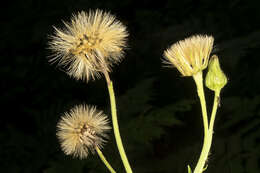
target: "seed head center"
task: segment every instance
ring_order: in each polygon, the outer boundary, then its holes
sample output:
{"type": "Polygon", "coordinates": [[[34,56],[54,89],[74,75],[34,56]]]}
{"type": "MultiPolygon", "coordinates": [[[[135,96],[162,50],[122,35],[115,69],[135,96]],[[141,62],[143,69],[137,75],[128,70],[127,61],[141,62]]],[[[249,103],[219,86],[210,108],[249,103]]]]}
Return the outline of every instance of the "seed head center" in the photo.
{"type": "Polygon", "coordinates": [[[75,45],[74,49],[72,49],[72,53],[75,55],[84,54],[82,55],[89,54],[93,50],[98,47],[99,43],[100,44],[102,40],[103,39],[99,38],[99,34],[97,33],[93,33],[95,34],[88,34],[90,35],[84,34],[82,35],[84,36],[79,37],[75,45]]]}
{"type": "Polygon", "coordinates": [[[96,133],[94,129],[90,125],[86,124],[84,124],[80,129],[80,136],[81,138],[85,138],[94,139],[96,137],[96,133]]]}

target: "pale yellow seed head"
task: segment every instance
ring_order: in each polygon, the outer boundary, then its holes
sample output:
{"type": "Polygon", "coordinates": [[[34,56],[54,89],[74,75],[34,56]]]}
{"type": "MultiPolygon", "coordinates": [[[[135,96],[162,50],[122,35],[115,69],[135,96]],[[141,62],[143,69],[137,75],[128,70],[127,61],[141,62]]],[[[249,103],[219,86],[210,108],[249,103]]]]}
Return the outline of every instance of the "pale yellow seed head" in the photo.
{"type": "Polygon", "coordinates": [[[66,155],[72,155],[81,159],[87,157],[90,150],[93,154],[95,151],[95,147],[101,148],[108,137],[106,133],[112,128],[109,125],[109,121],[106,115],[101,111],[96,110],[96,107],[92,106],[85,105],[81,105],[75,107],[68,112],[64,114],[60,120],[57,125],[57,136],[61,144],[62,149],[66,155]]]}
{"type": "Polygon", "coordinates": [[[51,40],[49,43],[49,48],[53,51],[53,55],[50,59],[50,62],[58,62],[58,65],[67,68],[67,73],[77,79],[80,79],[88,81],[90,78],[95,79],[95,77],[99,77],[102,72],[109,72],[112,65],[121,61],[124,53],[123,49],[126,47],[126,42],[128,34],[126,27],[111,14],[100,10],[86,12],[82,11],[77,14],[72,16],[70,23],[64,22],[65,27],[62,29],[55,28],[55,34],[51,36],[51,40]]]}
{"type": "Polygon", "coordinates": [[[165,60],[164,63],[174,65],[179,71],[183,76],[192,76],[198,72],[203,70],[207,67],[210,54],[213,48],[213,45],[214,39],[212,36],[202,35],[195,35],[180,41],[174,44],[168,49],[164,52],[164,56],[165,60]]]}

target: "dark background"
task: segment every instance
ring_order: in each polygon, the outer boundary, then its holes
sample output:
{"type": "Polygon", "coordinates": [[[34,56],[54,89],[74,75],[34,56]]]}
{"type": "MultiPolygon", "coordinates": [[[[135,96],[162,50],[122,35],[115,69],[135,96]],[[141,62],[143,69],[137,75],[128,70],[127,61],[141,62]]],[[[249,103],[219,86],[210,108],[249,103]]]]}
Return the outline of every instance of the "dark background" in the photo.
{"type": "MultiPolygon", "coordinates": [[[[190,164],[193,169],[198,159],[203,139],[203,132],[200,106],[196,91],[195,84],[191,77],[181,77],[180,73],[174,68],[163,68],[161,62],[163,51],[172,44],[179,40],[195,34],[212,34],[215,38],[215,48],[213,53],[218,55],[223,69],[229,79],[228,85],[222,91],[221,105],[217,115],[212,149],[209,157],[207,173],[260,173],[260,112],[259,108],[260,102],[259,83],[260,71],[259,54],[260,38],[260,1],[256,0],[248,1],[236,0],[230,1],[206,0],[152,1],[110,0],[44,0],[17,0],[1,6],[0,48],[1,109],[0,134],[0,173],[55,173],[108,172],[97,156],[90,155],[86,160],[80,160],[64,155],[60,148],[56,135],[56,124],[61,114],[77,104],[85,103],[96,105],[110,116],[109,99],[104,78],[86,83],[72,79],[53,65],[49,64],[46,57],[51,54],[47,49],[47,36],[53,33],[53,26],[62,26],[61,20],[68,21],[72,13],[79,11],[99,8],[115,14],[128,28],[130,35],[125,58],[122,63],[114,68],[111,74],[114,84],[118,105],[119,123],[125,148],[134,172],[145,173],[180,173],[187,172],[186,166],[190,164]]],[[[118,172],[124,172],[115,144],[112,131],[110,138],[103,151],[109,161],[118,172]]],[[[206,88],[207,103],[209,112],[212,105],[213,93],[206,88]]]]}

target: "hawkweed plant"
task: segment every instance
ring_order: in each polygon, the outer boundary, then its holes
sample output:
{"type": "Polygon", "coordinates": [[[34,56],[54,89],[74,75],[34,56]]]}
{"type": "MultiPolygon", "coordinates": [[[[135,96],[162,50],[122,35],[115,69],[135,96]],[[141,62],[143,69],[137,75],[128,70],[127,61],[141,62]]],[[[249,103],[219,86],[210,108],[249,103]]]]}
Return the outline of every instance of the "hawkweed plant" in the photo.
{"type": "MultiPolygon", "coordinates": [[[[78,80],[82,80],[86,82],[104,76],[106,80],[110,99],[112,122],[114,134],[118,150],[125,169],[127,173],[133,173],[124,149],[119,130],[117,116],[116,101],[112,82],[109,75],[112,70],[112,66],[119,63],[123,59],[128,35],[126,27],[110,13],[99,10],[85,12],[83,11],[73,15],[70,22],[63,22],[65,27],[61,29],[54,27],[55,33],[50,37],[49,48],[53,53],[49,58],[49,62],[54,63],[63,68],[68,75],[78,80]]],[[[206,35],[195,35],[180,41],[174,44],[168,49],[164,51],[164,58],[163,62],[168,65],[176,67],[183,76],[192,76],[195,82],[197,89],[197,93],[200,100],[204,130],[204,136],[203,145],[199,159],[193,173],[202,173],[206,168],[206,163],[210,150],[212,142],[214,123],[219,102],[221,89],[226,85],[227,79],[220,67],[217,55],[213,55],[210,59],[211,52],[213,48],[214,37],[206,35]],[[215,92],[214,102],[211,115],[209,121],[208,119],[206,103],[204,91],[203,70],[208,67],[208,71],[205,81],[205,85],[211,90],[215,92]]],[[[64,153],[82,159],[87,157],[89,153],[97,153],[110,172],[114,173],[115,171],[102,154],[101,149],[108,138],[107,132],[110,130],[109,121],[106,115],[101,111],[97,110],[95,106],[81,105],[75,107],[63,115],[57,125],[57,135],[64,153]]],[[[193,172],[188,164],[188,173],[193,172]]]]}
{"type": "MultiPolygon", "coordinates": [[[[227,79],[225,75],[222,71],[219,64],[218,57],[214,54],[210,59],[210,55],[213,48],[214,39],[212,36],[204,35],[195,35],[178,42],[174,44],[168,49],[164,53],[164,63],[176,67],[180,73],[184,76],[192,76],[196,84],[197,89],[197,93],[199,97],[201,105],[204,130],[204,138],[203,145],[199,159],[193,173],[201,173],[205,170],[207,166],[205,166],[210,150],[212,142],[214,122],[216,116],[217,108],[219,104],[220,96],[220,92],[222,88],[226,85],[227,79]],[[207,74],[205,83],[207,87],[215,92],[215,96],[211,115],[209,123],[208,119],[207,110],[203,82],[203,70],[207,68],[209,63],[209,69],[207,74]]],[[[188,164],[188,172],[191,173],[192,171],[188,164]]]]}
{"type": "Polygon", "coordinates": [[[118,149],[125,168],[126,172],[131,173],[132,171],[125,152],[120,135],[118,122],[117,118],[116,103],[112,81],[110,79],[109,74],[113,65],[119,63],[122,59],[124,55],[124,48],[126,48],[126,43],[128,35],[126,27],[110,13],[99,10],[85,12],[83,11],[73,15],[69,23],[64,22],[64,28],[60,29],[54,27],[55,31],[54,35],[50,36],[49,48],[51,49],[53,53],[48,60],[52,63],[55,63],[59,66],[65,68],[68,75],[75,78],[77,80],[82,80],[87,82],[92,79],[93,80],[99,77],[104,74],[106,80],[110,99],[112,119],[113,129],[118,149]]]}

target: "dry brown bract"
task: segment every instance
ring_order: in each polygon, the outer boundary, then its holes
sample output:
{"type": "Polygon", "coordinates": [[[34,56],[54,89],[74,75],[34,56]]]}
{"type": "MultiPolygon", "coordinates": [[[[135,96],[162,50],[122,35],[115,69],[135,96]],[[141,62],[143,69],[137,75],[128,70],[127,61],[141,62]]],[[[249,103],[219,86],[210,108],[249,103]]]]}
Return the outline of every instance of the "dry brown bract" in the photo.
{"type": "Polygon", "coordinates": [[[123,50],[126,46],[126,42],[128,34],[124,25],[120,21],[116,20],[114,16],[109,13],[99,10],[94,11],[86,12],[80,12],[76,15],[72,15],[71,23],[64,22],[65,26],[63,30],[55,28],[55,34],[51,36],[51,40],[49,43],[49,48],[53,51],[53,55],[50,59],[50,62],[58,62],[58,65],[67,68],[67,73],[71,76],[75,77],[76,79],[80,79],[88,81],[90,78],[95,79],[95,77],[99,77],[104,71],[109,72],[113,64],[120,62],[123,56],[124,52],[123,50]]]}

